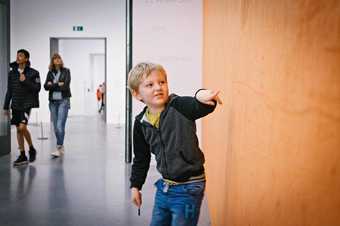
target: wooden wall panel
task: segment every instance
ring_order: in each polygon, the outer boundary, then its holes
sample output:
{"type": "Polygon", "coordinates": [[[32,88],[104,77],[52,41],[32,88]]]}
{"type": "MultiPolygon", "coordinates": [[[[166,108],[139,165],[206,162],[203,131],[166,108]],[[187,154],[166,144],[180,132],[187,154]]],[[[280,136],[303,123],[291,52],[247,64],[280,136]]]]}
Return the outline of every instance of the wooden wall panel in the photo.
{"type": "Polygon", "coordinates": [[[283,1],[269,0],[204,0],[204,86],[221,90],[224,103],[214,114],[203,120],[203,147],[205,151],[208,180],[207,192],[212,226],[340,226],[340,0],[287,0],[283,1]]]}

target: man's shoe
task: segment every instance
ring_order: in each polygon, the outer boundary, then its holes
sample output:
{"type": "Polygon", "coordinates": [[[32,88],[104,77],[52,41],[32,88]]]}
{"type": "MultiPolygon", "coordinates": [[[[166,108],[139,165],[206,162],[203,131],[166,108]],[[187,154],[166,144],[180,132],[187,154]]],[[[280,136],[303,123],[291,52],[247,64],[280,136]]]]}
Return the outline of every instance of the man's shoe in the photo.
{"type": "Polygon", "coordinates": [[[36,153],[37,153],[35,149],[33,148],[35,147],[30,147],[29,154],[29,162],[34,162],[36,159],[36,153]]]}
{"type": "Polygon", "coordinates": [[[28,160],[25,154],[20,154],[18,158],[13,163],[14,166],[19,166],[28,164],[28,160]]]}

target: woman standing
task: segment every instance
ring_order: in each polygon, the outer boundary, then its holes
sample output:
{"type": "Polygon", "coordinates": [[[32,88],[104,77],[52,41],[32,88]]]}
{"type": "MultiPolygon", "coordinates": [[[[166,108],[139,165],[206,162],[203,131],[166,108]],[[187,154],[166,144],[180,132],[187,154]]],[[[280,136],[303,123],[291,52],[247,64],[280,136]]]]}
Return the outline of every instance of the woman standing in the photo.
{"type": "Polygon", "coordinates": [[[61,56],[58,54],[54,54],[51,59],[49,67],[49,71],[44,85],[45,90],[49,91],[49,107],[53,123],[55,135],[57,140],[57,148],[52,154],[53,157],[58,157],[64,154],[64,145],[65,127],[69,109],[70,109],[70,96],[71,98],[70,85],[71,79],[70,70],[64,66],[61,56]]]}

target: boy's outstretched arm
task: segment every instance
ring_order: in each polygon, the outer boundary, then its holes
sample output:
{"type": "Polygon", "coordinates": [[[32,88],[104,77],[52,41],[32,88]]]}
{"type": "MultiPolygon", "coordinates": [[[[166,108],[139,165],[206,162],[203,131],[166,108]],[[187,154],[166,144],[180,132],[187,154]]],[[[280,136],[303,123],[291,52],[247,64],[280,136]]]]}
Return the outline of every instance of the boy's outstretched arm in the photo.
{"type": "Polygon", "coordinates": [[[188,118],[192,120],[195,120],[205,116],[212,112],[213,112],[217,105],[218,102],[218,104],[222,104],[222,102],[218,96],[219,92],[220,91],[215,91],[203,89],[201,89],[196,92],[195,97],[183,96],[184,97],[178,96],[173,100],[173,106],[180,112],[188,118]]]}
{"type": "Polygon", "coordinates": [[[135,120],[133,132],[133,146],[134,156],[130,180],[131,184],[130,186],[132,193],[132,200],[139,208],[142,203],[140,191],[145,181],[149,168],[151,156],[149,146],[145,140],[141,127],[140,121],[135,120]]]}

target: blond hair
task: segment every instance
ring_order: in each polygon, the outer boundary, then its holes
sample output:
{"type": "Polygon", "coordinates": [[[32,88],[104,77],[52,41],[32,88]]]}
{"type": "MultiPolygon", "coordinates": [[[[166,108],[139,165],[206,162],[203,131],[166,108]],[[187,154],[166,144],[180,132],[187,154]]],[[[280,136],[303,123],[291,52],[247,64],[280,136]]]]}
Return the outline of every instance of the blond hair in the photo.
{"type": "Polygon", "coordinates": [[[143,62],[134,66],[130,71],[128,77],[128,86],[131,92],[132,91],[138,91],[138,88],[141,83],[142,83],[143,79],[147,78],[151,73],[151,72],[156,70],[163,74],[166,78],[167,76],[165,69],[161,66],[162,65],[151,63],[147,63],[143,62]]]}

